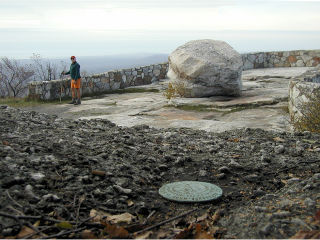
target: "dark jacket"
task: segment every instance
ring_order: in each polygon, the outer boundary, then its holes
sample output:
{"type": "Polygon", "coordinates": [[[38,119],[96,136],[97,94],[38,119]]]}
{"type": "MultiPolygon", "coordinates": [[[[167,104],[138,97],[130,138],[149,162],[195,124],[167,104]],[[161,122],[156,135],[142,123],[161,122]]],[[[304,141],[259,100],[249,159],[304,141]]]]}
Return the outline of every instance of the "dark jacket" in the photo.
{"type": "Polygon", "coordinates": [[[66,75],[70,74],[72,79],[76,80],[80,78],[81,78],[80,73],[80,65],[76,62],[72,63],[70,66],[70,70],[64,74],[66,75]]]}

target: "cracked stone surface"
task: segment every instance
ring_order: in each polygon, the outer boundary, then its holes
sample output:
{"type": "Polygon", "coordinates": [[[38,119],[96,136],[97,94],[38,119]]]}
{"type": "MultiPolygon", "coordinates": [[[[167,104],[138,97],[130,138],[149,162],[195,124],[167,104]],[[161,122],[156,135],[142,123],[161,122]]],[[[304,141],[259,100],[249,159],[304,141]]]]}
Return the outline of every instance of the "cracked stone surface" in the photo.
{"type": "Polygon", "coordinates": [[[169,101],[162,95],[168,83],[167,78],[155,84],[147,85],[141,87],[149,89],[158,89],[159,93],[151,92],[121,94],[111,94],[105,95],[100,98],[83,98],[82,105],[76,106],[66,104],[29,107],[26,109],[50,114],[54,114],[59,117],[71,119],[93,119],[97,118],[106,119],[120,126],[130,127],[143,124],[157,128],[189,128],[217,132],[238,129],[243,127],[260,128],[267,130],[289,130],[287,107],[288,107],[288,84],[290,80],[302,74],[312,68],[302,67],[304,68],[283,68],[257,69],[244,71],[242,75],[243,87],[242,96],[237,98],[220,96],[207,98],[176,98],[169,101]]]}

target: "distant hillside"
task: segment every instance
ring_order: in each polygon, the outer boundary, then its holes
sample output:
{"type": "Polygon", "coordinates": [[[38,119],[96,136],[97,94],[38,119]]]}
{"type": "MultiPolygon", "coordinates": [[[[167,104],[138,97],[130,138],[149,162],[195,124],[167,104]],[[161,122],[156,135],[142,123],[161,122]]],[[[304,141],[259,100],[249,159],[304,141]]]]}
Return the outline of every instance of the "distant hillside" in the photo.
{"type": "Polygon", "coordinates": [[[138,56],[134,55],[122,55],[110,56],[88,57],[79,57],[78,60],[81,66],[81,70],[85,70],[89,73],[98,73],[105,72],[110,70],[128,68],[136,67],[140,66],[147,65],[164,62],[168,61],[168,54],[153,54],[151,55],[142,55],[138,56]]]}
{"type": "MultiPolygon", "coordinates": [[[[99,73],[118,69],[129,68],[158,63],[164,62],[168,61],[168,54],[145,54],[141,53],[141,54],[120,55],[98,56],[81,56],[77,57],[77,60],[81,66],[81,71],[85,71],[89,74],[99,73]]],[[[67,55],[66,58],[60,59],[43,59],[48,60],[53,63],[57,64],[57,66],[61,66],[61,61],[63,61],[69,68],[70,61],[67,55]]],[[[24,59],[20,60],[23,63],[31,63],[31,59],[24,59]]]]}

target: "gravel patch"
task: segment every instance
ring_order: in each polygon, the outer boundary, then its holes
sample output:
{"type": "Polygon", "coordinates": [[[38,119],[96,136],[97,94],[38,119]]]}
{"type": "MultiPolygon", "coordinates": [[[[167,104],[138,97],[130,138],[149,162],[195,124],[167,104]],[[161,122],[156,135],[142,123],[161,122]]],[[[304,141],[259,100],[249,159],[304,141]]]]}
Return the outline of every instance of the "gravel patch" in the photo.
{"type": "MultiPolygon", "coordinates": [[[[83,221],[89,217],[92,209],[108,209],[111,214],[126,212],[135,216],[136,221],[144,222],[151,213],[153,217],[148,220],[151,225],[195,208],[199,209],[181,221],[166,224],[152,230],[148,238],[160,238],[159,232],[167,232],[166,238],[173,238],[177,224],[182,228],[187,227],[191,220],[205,212],[220,210],[221,216],[215,225],[220,228],[218,237],[227,238],[289,238],[299,230],[319,230],[319,225],[314,224],[312,218],[320,208],[320,135],[307,132],[301,133],[277,132],[247,128],[219,133],[215,133],[183,128],[179,129],[154,129],[144,125],[136,126],[131,128],[119,127],[107,120],[98,119],[90,120],[74,120],[62,119],[55,116],[0,106],[0,196],[0,212],[13,215],[44,216],[67,221],[83,221]],[[158,190],[162,185],[174,181],[203,181],[219,185],[223,190],[223,196],[219,201],[198,204],[175,203],[164,199],[158,194],[158,190]]],[[[0,237],[14,236],[21,231],[21,227],[16,220],[2,215],[0,219],[0,237]]],[[[60,236],[64,238],[81,238],[80,230],[72,235],[60,236]]],[[[50,233],[60,232],[52,228],[50,233]]]]}

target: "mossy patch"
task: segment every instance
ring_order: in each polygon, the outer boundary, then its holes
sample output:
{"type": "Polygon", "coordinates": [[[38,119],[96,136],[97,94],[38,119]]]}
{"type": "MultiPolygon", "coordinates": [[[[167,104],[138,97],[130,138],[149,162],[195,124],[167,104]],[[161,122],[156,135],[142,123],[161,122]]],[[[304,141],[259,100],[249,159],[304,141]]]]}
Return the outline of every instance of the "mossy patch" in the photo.
{"type": "Polygon", "coordinates": [[[281,106],[280,109],[287,114],[289,114],[289,107],[287,106],[281,106]]]}
{"type": "Polygon", "coordinates": [[[251,109],[255,109],[260,107],[259,105],[255,105],[255,104],[252,105],[248,104],[239,106],[227,107],[222,107],[206,105],[202,104],[194,105],[188,105],[184,104],[186,105],[166,105],[163,107],[171,108],[169,107],[174,108],[185,111],[205,112],[216,112],[221,113],[221,116],[224,116],[229,114],[246,110],[251,109]]]}
{"type": "MultiPolygon", "coordinates": [[[[65,104],[71,101],[71,97],[63,97],[60,102],[60,99],[52,100],[42,100],[37,98],[33,98],[26,97],[22,98],[0,98],[0,105],[7,105],[11,107],[19,108],[28,107],[32,107],[41,105],[46,104],[65,104]]],[[[110,94],[116,94],[137,93],[142,93],[147,92],[157,93],[160,91],[157,89],[135,88],[126,88],[124,89],[119,89],[115,90],[107,91],[101,93],[83,94],[83,98],[87,97],[96,98],[100,98],[103,96],[101,95],[110,94]]],[[[116,105],[116,103],[111,103],[109,104],[105,104],[108,105],[116,105]]]]}
{"type": "Polygon", "coordinates": [[[194,105],[186,105],[188,104],[180,105],[174,105],[168,104],[170,105],[165,105],[164,107],[170,108],[170,107],[185,111],[189,111],[206,112],[224,112],[226,111],[222,108],[219,108],[207,105],[202,104],[194,105]]]}
{"type": "Polygon", "coordinates": [[[34,99],[24,98],[0,98],[0,105],[7,105],[11,107],[19,108],[28,107],[32,107],[47,104],[64,104],[68,103],[71,99],[72,98],[67,99],[59,100],[46,100],[48,101],[34,99]]]}
{"type": "Polygon", "coordinates": [[[83,110],[81,110],[83,111],[79,111],[70,113],[70,115],[78,117],[82,117],[99,116],[109,115],[112,113],[108,112],[98,111],[83,110]]]}
{"type": "Polygon", "coordinates": [[[156,93],[160,91],[157,89],[138,88],[124,88],[126,89],[121,89],[113,90],[106,93],[111,94],[117,94],[134,93],[139,93],[148,92],[152,92],[156,93]]]}
{"type": "Polygon", "coordinates": [[[163,107],[171,108],[169,107],[174,108],[186,111],[192,111],[205,112],[209,112],[212,110],[208,107],[210,106],[204,105],[199,104],[201,105],[174,105],[168,104],[170,105],[166,105],[163,107]]]}
{"type": "Polygon", "coordinates": [[[109,90],[107,91],[91,93],[92,94],[83,94],[83,97],[90,97],[95,99],[100,98],[104,95],[109,94],[120,94],[137,93],[158,93],[159,91],[158,89],[154,89],[150,88],[151,89],[145,88],[125,88],[123,89],[109,90]]]}
{"type": "Polygon", "coordinates": [[[243,111],[245,110],[258,108],[258,106],[254,105],[246,105],[244,106],[239,106],[230,108],[229,111],[225,111],[222,115],[223,116],[233,113],[243,111]]]}
{"type": "Polygon", "coordinates": [[[108,103],[99,103],[99,105],[108,106],[116,106],[117,104],[117,102],[110,102],[108,103]]]}

